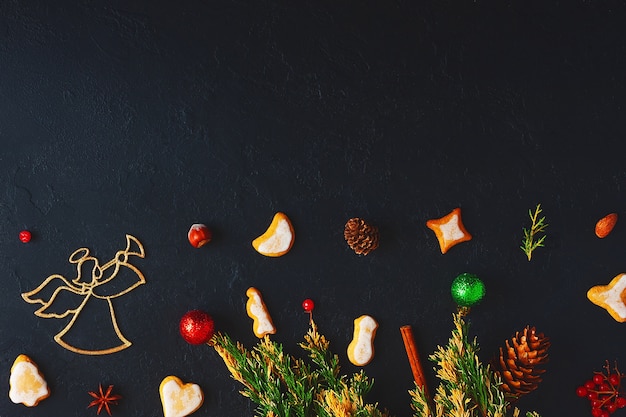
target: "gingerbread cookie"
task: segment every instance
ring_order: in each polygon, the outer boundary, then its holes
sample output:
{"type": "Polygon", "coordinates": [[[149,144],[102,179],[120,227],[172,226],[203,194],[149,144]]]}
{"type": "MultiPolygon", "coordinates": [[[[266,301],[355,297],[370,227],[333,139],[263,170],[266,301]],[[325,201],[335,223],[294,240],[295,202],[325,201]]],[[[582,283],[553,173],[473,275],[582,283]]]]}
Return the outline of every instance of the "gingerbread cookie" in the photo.
{"type": "Polygon", "coordinates": [[[593,303],[607,310],[607,311],[617,322],[626,322],[626,273],[621,273],[611,280],[611,282],[607,285],[603,285],[595,286],[588,290],[587,295],[588,299],[593,303]]]}
{"type": "Polygon", "coordinates": [[[159,389],[164,415],[164,417],[184,417],[190,415],[202,406],[204,399],[204,395],[202,390],[197,384],[189,383],[184,384],[177,376],[167,376],[161,383],[159,389]]]}
{"type": "Polygon", "coordinates": [[[48,397],[50,393],[47,383],[37,366],[27,355],[21,354],[16,359],[11,367],[9,396],[12,402],[17,404],[21,403],[29,407],[33,407],[39,404],[39,402],[48,397]]]}
{"type": "Polygon", "coordinates": [[[363,366],[368,364],[373,359],[374,351],[373,341],[379,324],[370,316],[366,315],[363,315],[354,320],[354,328],[353,339],[349,345],[347,351],[348,357],[351,363],[358,366],[363,366]]]}
{"type": "Polygon", "coordinates": [[[259,338],[261,338],[268,334],[276,334],[276,329],[269,314],[266,306],[261,296],[261,293],[256,288],[252,287],[247,290],[246,295],[248,296],[248,300],[246,304],[246,310],[249,317],[253,319],[253,333],[259,338]]]}
{"type": "Polygon", "coordinates": [[[461,208],[456,208],[451,212],[442,218],[427,220],[426,225],[429,229],[433,230],[439,242],[441,253],[444,254],[452,247],[459,243],[471,240],[472,236],[468,233],[463,224],[461,218],[461,208]]]}
{"type": "Polygon", "coordinates": [[[278,212],[275,215],[268,229],[260,236],[252,241],[252,245],[257,251],[263,255],[270,257],[278,257],[287,253],[291,248],[293,244],[295,236],[293,227],[289,219],[284,213],[278,212]]]}

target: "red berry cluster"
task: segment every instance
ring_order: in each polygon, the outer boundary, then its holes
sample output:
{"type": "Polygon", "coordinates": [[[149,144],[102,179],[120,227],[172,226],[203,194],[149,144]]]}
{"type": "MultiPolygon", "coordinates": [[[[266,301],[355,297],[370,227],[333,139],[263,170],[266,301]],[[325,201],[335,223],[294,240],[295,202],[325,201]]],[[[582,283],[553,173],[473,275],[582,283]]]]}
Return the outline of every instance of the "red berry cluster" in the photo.
{"type": "Polygon", "coordinates": [[[593,417],[607,417],[618,409],[626,407],[626,398],[620,394],[621,379],[625,376],[618,371],[616,365],[612,373],[608,361],[605,367],[605,372],[594,372],[593,378],[585,382],[584,385],[578,387],[576,391],[577,396],[589,399],[591,406],[591,413],[593,417]]]}

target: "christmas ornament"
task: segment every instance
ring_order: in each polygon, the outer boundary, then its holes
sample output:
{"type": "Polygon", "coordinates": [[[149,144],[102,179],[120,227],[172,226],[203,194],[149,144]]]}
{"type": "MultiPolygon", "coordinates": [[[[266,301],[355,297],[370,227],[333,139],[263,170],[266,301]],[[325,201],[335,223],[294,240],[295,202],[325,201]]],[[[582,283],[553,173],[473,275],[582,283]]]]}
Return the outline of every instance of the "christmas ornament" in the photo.
{"type": "Polygon", "coordinates": [[[200,248],[210,242],[212,238],[212,233],[210,229],[206,225],[202,224],[193,224],[190,228],[188,232],[188,239],[191,245],[196,248],[200,248]]]}
{"type": "Polygon", "coordinates": [[[175,376],[168,376],[160,383],[159,391],[163,409],[164,417],[184,417],[190,415],[202,406],[204,399],[204,395],[202,390],[197,384],[191,383],[183,384],[182,380],[175,376]]]}
{"type": "Polygon", "coordinates": [[[262,297],[260,291],[253,287],[252,287],[247,290],[246,294],[248,298],[246,305],[246,310],[249,317],[253,319],[253,332],[259,339],[269,334],[275,334],[276,330],[262,297]]]}
{"type": "Polygon", "coordinates": [[[504,391],[508,401],[512,402],[536,389],[541,381],[541,375],[546,371],[540,367],[547,362],[550,343],[549,339],[542,333],[537,333],[534,327],[526,326],[522,332],[516,332],[515,336],[505,342],[505,347],[499,348],[499,357],[493,361],[493,370],[500,376],[502,383],[500,389],[504,391]]]}
{"type": "Polygon", "coordinates": [[[463,224],[461,218],[461,208],[456,208],[444,217],[437,219],[427,220],[426,225],[429,229],[433,230],[439,242],[441,253],[444,254],[452,247],[462,242],[468,241],[472,239],[472,236],[468,233],[463,224]]]}
{"type": "MultiPolygon", "coordinates": [[[[68,316],[72,317],[69,323],[53,338],[57,343],[67,349],[76,353],[90,355],[101,355],[117,352],[133,345],[121,332],[118,325],[112,301],[128,293],[146,282],[144,275],[137,267],[130,263],[130,256],[145,258],[144,246],[134,236],[126,235],[126,248],[117,252],[111,260],[102,265],[96,257],[91,256],[88,248],[79,248],[70,255],[69,262],[76,266],[76,277],[67,278],[59,274],[50,275],[34,290],[21,294],[26,303],[43,305],[34,313],[37,317],[62,319],[68,316]],[[64,336],[71,330],[88,301],[97,309],[97,303],[101,303],[102,310],[108,312],[110,320],[104,320],[103,326],[98,329],[99,333],[105,335],[110,333],[112,342],[105,346],[96,348],[76,346],[65,340],[64,336]],[[124,283],[130,283],[121,288],[115,279],[119,276],[124,283]],[[74,302],[73,308],[67,308],[70,300],[74,302]],[[53,304],[59,298],[63,304],[53,304]]],[[[81,340],[88,341],[89,337],[82,336],[81,340]]],[[[70,337],[69,340],[77,340],[70,337]]]]}
{"type": "Polygon", "coordinates": [[[196,345],[207,343],[210,341],[214,334],[214,322],[211,316],[202,310],[191,310],[183,315],[179,324],[179,331],[184,340],[191,344],[196,345]]]}
{"type": "Polygon", "coordinates": [[[484,284],[476,275],[468,273],[462,273],[455,278],[451,286],[451,293],[454,300],[460,307],[470,307],[480,302],[483,298],[486,292],[484,284]]]}
{"type": "Polygon", "coordinates": [[[30,231],[26,230],[22,230],[19,234],[19,240],[23,243],[27,243],[31,241],[32,235],[30,231]]]}
{"type": "Polygon", "coordinates": [[[368,315],[363,315],[354,320],[354,327],[353,338],[347,349],[347,356],[351,363],[357,366],[364,366],[372,361],[374,354],[374,346],[373,342],[375,337],[378,324],[375,319],[368,315]]]}
{"type": "Polygon", "coordinates": [[[576,396],[588,399],[591,406],[591,415],[594,417],[607,417],[618,409],[626,407],[626,398],[621,391],[621,381],[624,376],[615,365],[612,371],[607,360],[604,372],[595,372],[592,378],[576,389],[576,396]]]}
{"type": "Polygon", "coordinates": [[[595,229],[595,233],[598,238],[605,238],[612,231],[615,226],[618,219],[618,213],[611,213],[604,217],[599,220],[596,224],[595,229]]]}
{"type": "Polygon", "coordinates": [[[364,220],[360,218],[351,218],[346,222],[344,229],[344,238],[351,249],[358,255],[367,255],[377,248],[379,244],[379,235],[378,228],[369,224],[364,220]]]}
{"type": "Polygon", "coordinates": [[[545,222],[545,217],[539,217],[540,213],[542,212],[541,205],[538,203],[534,212],[529,209],[528,213],[531,220],[531,225],[530,229],[523,228],[524,236],[520,247],[527,257],[528,261],[530,261],[534,250],[539,247],[543,247],[546,236],[545,234],[537,239],[537,235],[540,233],[545,233],[545,229],[549,226],[545,222]]]}
{"type": "Polygon", "coordinates": [[[278,257],[287,253],[291,248],[294,242],[295,236],[293,227],[289,219],[284,213],[279,212],[275,214],[269,228],[260,236],[252,241],[252,245],[257,252],[269,257],[278,257]]]}
{"type": "Polygon", "coordinates": [[[87,393],[95,399],[89,403],[88,407],[97,406],[97,415],[99,415],[103,407],[104,407],[108,414],[111,415],[110,405],[117,405],[117,401],[122,398],[120,395],[116,395],[112,394],[113,385],[109,385],[105,393],[100,383],[98,392],[93,392],[91,391],[87,393]]]}
{"type": "Polygon", "coordinates": [[[595,286],[588,290],[587,295],[588,299],[593,303],[607,310],[607,311],[617,322],[626,322],[626,305],[622,295],[626,289],[626,273],[621,273],[612,279],[608,285],[601,285],[595,286]]]}
{"type": "Polygon", "coordinates": [[[50,391],[46,381],[35,362],[31,358],[21,353],[15,360],[11,368],[9,382],[10,384],[9,397],[13,403],[21,403],[28,407],[32,407],[36,406],[43,400],[50,396],[50,391]]]}

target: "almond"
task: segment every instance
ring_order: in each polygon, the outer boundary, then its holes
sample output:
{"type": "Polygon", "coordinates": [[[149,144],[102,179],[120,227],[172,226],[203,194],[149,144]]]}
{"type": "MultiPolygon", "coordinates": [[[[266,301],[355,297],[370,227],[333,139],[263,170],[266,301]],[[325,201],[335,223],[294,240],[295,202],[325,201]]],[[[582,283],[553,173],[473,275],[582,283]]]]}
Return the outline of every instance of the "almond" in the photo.
{"type": "Polygon", "coordinates": [[[600,219],[596,224],[595,229],[595,233],[597,237],[602,238],[606,237],[613,229],[617,221],[618,217],[617,213],[611,213],[600,219]]]}

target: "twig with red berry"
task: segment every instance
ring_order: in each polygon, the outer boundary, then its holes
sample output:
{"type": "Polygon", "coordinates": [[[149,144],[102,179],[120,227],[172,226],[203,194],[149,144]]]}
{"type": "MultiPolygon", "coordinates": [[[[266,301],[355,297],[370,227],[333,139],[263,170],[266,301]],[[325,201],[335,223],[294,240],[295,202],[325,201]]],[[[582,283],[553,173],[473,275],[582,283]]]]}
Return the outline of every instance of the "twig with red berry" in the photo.
{"type": "Polygon", "coordinates": [[[604,366],[605,372],[594,372],[593,378],[585,382],[584,385],[578,387],[576,391],[577,396],[589,399],[591,407],[591,413],[593,417],[607,417],[618,409],[626,407],[626,398],[620,393],[621,383],[621,379],[625,376],[618,369],[616,363],[612,373],[608,360],[604,366]]]}

